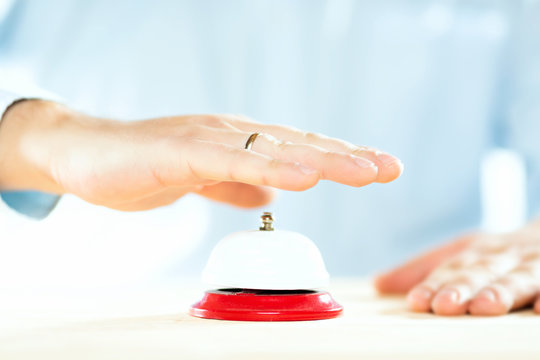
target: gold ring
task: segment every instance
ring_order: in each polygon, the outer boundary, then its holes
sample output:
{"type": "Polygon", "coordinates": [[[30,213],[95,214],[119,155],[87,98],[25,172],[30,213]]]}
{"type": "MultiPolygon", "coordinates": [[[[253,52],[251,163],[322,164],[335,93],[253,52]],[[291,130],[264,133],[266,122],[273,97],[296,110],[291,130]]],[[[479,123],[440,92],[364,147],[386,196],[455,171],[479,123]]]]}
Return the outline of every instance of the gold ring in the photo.
{"type": "Polygon", "coordinates": [[[247,150],[251,150],[252,146],[256,139],[260,134],[261,133],[254,133],[250,135],[245,145],[245,149],[247,150]]]}

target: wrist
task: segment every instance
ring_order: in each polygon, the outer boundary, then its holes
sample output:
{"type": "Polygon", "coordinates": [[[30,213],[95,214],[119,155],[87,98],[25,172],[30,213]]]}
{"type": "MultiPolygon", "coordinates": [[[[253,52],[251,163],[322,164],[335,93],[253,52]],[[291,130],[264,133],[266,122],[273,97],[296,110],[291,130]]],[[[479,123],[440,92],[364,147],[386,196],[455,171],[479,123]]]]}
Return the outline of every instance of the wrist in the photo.
{"type": "Polygon", "coordinates": [[[63,194],[61,187],[56,183],[51,175],[50,149],[53,145],[53,134],[70,122],[75,114],[65,107],[53,102],[41,100],[24,100],[14,104],[6,111],[0,124],[0,190],[32,190],[63,194]]]}

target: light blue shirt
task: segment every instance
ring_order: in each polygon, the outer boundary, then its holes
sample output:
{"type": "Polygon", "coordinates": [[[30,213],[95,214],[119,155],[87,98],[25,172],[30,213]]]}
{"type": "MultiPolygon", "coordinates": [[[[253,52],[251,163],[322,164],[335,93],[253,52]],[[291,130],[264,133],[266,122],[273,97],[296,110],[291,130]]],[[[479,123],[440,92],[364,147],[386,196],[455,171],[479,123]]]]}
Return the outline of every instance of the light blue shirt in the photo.
{"type": "MultiPolygon", "coordinates": [[[[186,1],[118,1],[16,0],[0,24],[0,68],[29,71],[36,84],[63,97],[69,105],[92,114],[127,119],[191,113],[242,113],[264,122],[286,124],[386,150],[402,158],[406,172],[394,183],[357,189],[327,182],[303,193],[282,193],[271,207],[281,228],[299,231],[311,237],[322,250],[330,272],[338,275],[363,273],[385,267],[426,246],[478,225],[480,218],[478,169],[481,157],[492,145],[515,148],[525,156],[529,173],[531,214],[537,212],[539,203],[540,115],[540,3],[536,1],[397,1],[286,1],[282,0],[186,1]]],[[[219,205],[213,206],[214,218],[207,242],[184,268],[203,263],[210,248],[222,236],[255,223],[259,211],[246,212],[219,205]]]]}

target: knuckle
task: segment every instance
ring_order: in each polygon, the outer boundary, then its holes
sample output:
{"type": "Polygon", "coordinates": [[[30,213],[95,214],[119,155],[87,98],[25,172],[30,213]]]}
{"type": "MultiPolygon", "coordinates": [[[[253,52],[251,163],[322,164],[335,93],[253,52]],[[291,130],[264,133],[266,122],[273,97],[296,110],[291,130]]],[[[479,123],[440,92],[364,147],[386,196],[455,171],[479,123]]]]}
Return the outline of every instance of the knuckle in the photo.
{"type": "Polygon", "coordinates": [[[217,115],[205,115],[202,119],[202,124],[207,126],[219,128],[226,128],[230,127],[230,125],[228,121],[221,116],[217,115]]]}
{"type": "Polygon", "coordinates": [[[278,140],[277,139],[274,143],[278,150],[278,151],[282,152],[286,152],[288,148],[288,144],[285,142],[278,140]]]}
{"type": "Polygon", "coordinates": [[[476,260],[472,265],[472,266],[480,268],[491,268],[493,265],[495,261],[491,256],[484,256],[486,257],[481,257],[476,260]]]}
{"type": "Polygon", "coordinates": [[[348,150],[354,155],[359,157],[363,157],[376,156],[376,155],[381,152],[369,150],[364,148],[357,148],[351,145],[345,144],[344,147],[348,150]]]}
{"type": "Polygon", "coordinates": [[[510,246],[511,242],[505,240],[499,237],[485,237],[476,241],[471,245],[471,249],[483,254],[488,255],[497,255],[505,253],[510,246]]]}
{"type": "Polygon", "coordinates": [[[465,251],[460,254],[452,257],[442,264],[441,266],[447,269],[454,270],[462,269],[475,263],[478,261],[478,256],[475,252],[469,251],[465,251]]]}
{"type": "Polygon", "coordinates": [[[487,258],[482,258],[478,259],[475,263],[471,264],[468,268],[468,270],[478,272],[478,273],[483,272],[491,274],[500,273],[499,267],[499,262],[493,259],[486,257],[487,258]]]}
{"type": "MultiPolygon", "coordinates": [[[[337,156],[338,154],[335,152],[329,150],[323,149],[321,149],[320,152],[323,157],[328,158],[332,158],[337,156]]],[[[352,160],[352,157],[351,158],[352,160]]]]}
{"type": "Polygon", "coordinates": [[[319,140],[321,138],[319,134],[312,132],[304,132],[303,135],[304,140],[308,142],[315,142],[319,140]]]}
{"type": "Polygon", "coordinates": [[[283,162],[277,159],[272,159],[268,161],[268,168],[273,171],[277,170],[282,167],[283,163],[283,162]]]}
{"type": "Polygon", "coordinates": [[[273,136],[267,133],[261,133],[259,136],[259,137],[268,142],[272,144],[276,144],[280,142],[280,141],[273,136]]]}
{"type": "Polygon", "coordinates": [[[335,152],[330,151],[325,149],[321,149],[319,153],[320,157],[321,156],[321,161],[330,163],[333,161],[337,159],[339,159],[339,155],[335,152]]]}
{"type": "Polygon", "coordinates": [[[276,147],[279,152],[286,152],[290,150],[291,148],[292,143],[288,141],[283,141],[275,139],[274,142],[274,143],[276,147]]]}
{"type": "Polygon", "coordinates": [[[522,261],[526,262],[533,261],[540,261],[540,251],[539,249],[535,249],[530,251],[525,252],[522,256],[522,261]]]}
{"type": "Polygon", "coordinates": [[[512,273],[516,275],[523,275],[532,277],[540,280],[540,261],[527,261],[529,262],[525,262],[521,263],[513,269],[512,273]]]}
{"type": "Polygon", "coordinates": [[[466,266],[467,262],[462,258],[455,258],[457,259],[452,259],[445,263],[444,265],[447,269],[452,270],[456,270],[461,269],[466,266]]]}

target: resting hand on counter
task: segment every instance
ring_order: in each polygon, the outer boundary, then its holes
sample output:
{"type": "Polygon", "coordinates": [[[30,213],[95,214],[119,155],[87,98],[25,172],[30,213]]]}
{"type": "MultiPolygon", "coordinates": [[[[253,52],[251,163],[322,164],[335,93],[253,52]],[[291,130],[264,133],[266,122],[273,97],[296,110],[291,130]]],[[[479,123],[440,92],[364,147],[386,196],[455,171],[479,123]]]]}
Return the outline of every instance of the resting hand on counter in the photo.
{"type": "Polygon", "coordinates": [[[415,259],[402,266],[378,277],[375,284],[380,293],[408,293],[407,299],[410,309],[420,312],[433,312],[439,315],[460,315],[468,313],[475,315],[501,315],[523,307],[533,305],[536,313],[540,315],[540,219],[517,231],[498,235],[478,234],[465,236],[415,259]]]}
{"type": "Polygon", "coordinates": [[[169,204],[187,193],[193,192],[211,199],[242,207],[262,206],[272,199],[272,188],[299,191],[313,187],[321,178],[353,186],[362,186],[375,182],[385,183],[395,179],[402,173],[402,164],[397,158],[372,148],[355,146],[344,141],[283,126],[261,124],[242,116],[228,115],[196,115],[168,117],[130,122],[98,118],[79,113],[53,102],[38,100],[26,100],[15,104],[5,113],[0,128],[0,190],[34,190],[58,194],[71,193],[91,203],[121,210],[132,211],[149,209],[169,204]],[[260,133],[249,151],[243,148],[252,133],[260,133]]]}

